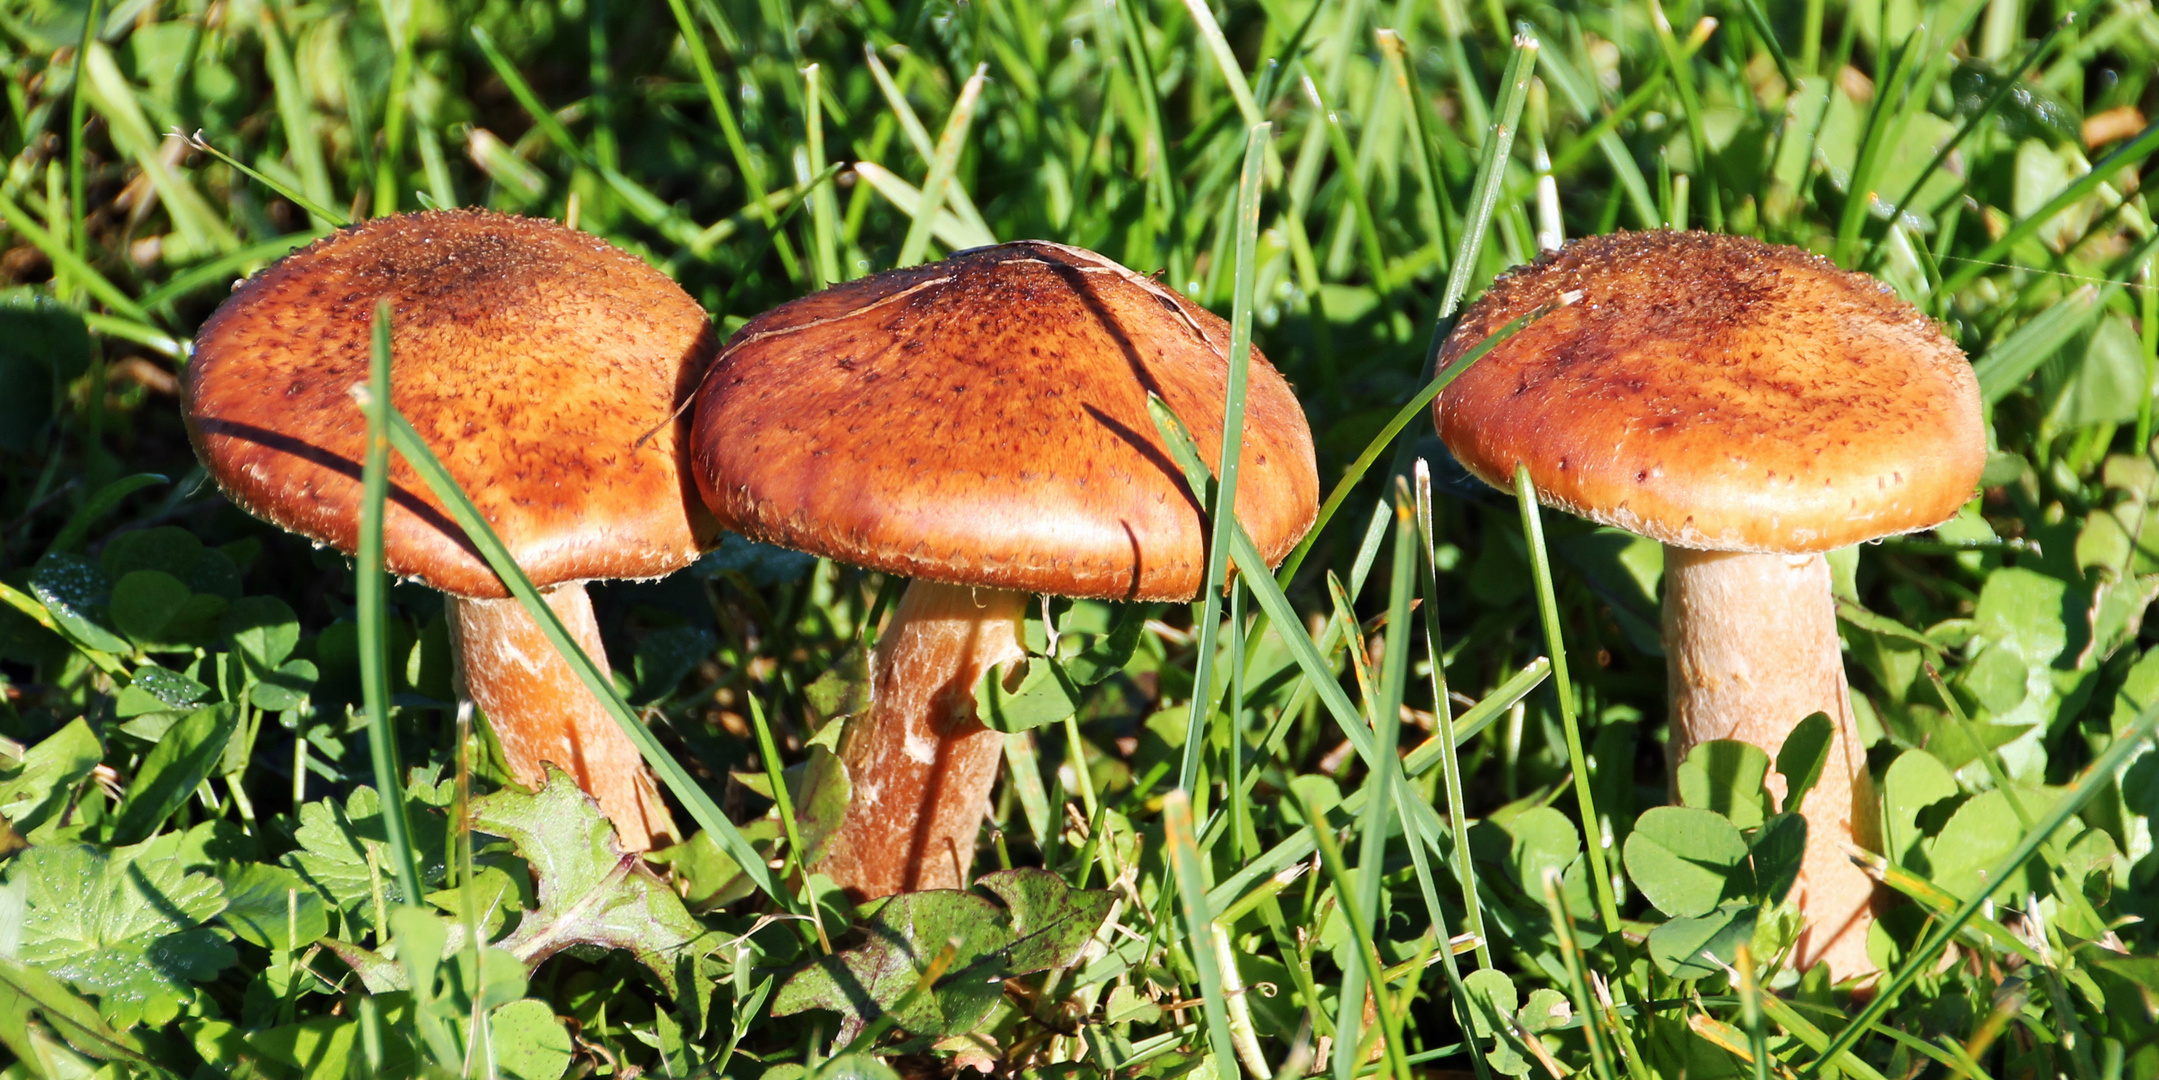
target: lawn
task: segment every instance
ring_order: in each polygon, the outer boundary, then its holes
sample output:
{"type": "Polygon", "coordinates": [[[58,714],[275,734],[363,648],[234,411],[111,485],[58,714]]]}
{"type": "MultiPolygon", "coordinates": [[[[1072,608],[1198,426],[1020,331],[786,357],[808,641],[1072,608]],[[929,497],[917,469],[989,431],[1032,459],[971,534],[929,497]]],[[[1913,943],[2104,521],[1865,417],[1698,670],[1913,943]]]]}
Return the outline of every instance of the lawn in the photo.
{"type": "MultiPolygon", "coordinates": [[[[0,1076],[922,1077],[1550,1077],[2141,1078],[2159,1076],[2159,753],[2159,637],[2142,620],[2159,591],[2159,461],[2152,452],[2159,344],[2159,234],[2138,181],[2159,144],[2159,16],[2145,0],[1717,0],[1677,3],[940,0],[0,0],[0,829],[0,1076]],[[355,221],[453,206],[548,218],[619,245],[681,284],[725,338],[764,311],[829,286],[1000,241],[1043,239],[1100,252],[1230,320],[1293,386],[1317,447],[1320,521],[1274,577],[1241,571],[1191,604],[1054,600],[1026,615],[1039,678],[999,713],[1005,762],[965,891],[929,891],[860,909],[816,867],[850,798],[834,747],[866,703],[866,653],[905,581],[730,534],[681,573],[591,590],[612,677],[586,666],[615,716],[646,725],[687,841],[635,859],[569,780],[517,787],[485,722],[458,708],[443,595],[249,516],[223,496],[190,449],[179,391],[198,331],[239,280],[355,221]],[[1499,275],[1569,238],[1669,227],[1761,238],[1876,276],[1969,356],[1987,432],[1974,497],[1941,526],[1829,554],[1851,710],[1880,801],[1883,912],[1865,945],[1879,976],[1853,984],[1800,969],[1780,792],[1809,776],[1808,748],[1710,745],[1669,763],[1660,546],[1484,485],[1440,444],[1429,408],[1441,342],[1499,275]]],[[[1216,483],[1164,411],[1160,433],[1203,500],[1216,483]]],[[[404,436],[372,397],[398,460],[449,452],[404,436]]]]}

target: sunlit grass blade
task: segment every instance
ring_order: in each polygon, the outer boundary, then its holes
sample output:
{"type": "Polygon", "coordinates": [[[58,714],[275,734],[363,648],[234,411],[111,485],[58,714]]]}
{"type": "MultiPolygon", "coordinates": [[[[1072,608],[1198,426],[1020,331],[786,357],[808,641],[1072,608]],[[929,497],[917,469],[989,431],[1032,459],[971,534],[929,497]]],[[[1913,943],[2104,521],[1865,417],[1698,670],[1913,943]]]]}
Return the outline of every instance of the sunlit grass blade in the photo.
{"type": "MultiPolygon", "coordinates": [[[[291,16],[285,4],[265,4],[260,18],[266,65],[289,155],[310,201],[317,206],[336,202],[313,113],[312,103],[302,83],[292,55],[285,22],[291,16]]],[[[315,222],[318,228],[335,227],[326,219],[315,222]]]]}
{"type": "Polygon", "coordinates": [[[404,801],[404,781],[397,754],[389,687],[384,535],[390,446],[392,312],[388,301],[380,301],[374,310],[369,380],[361,404],[367,419],[367,439],[364,459],[360,530],[355,560],[355,597],[363,700],[368,714],[367,736],[392,866],[404,904],[420,904],[423,893],[404,801]]]}
{"type": "Polygon", "coordinates": [[[952,181],[987,77],[987,64],[978,66],[963,88],[940,135],[935,156],[922,186],[921,198],[894,266],[905,267],[922,263],[928,248],[936,212],[943,206],[946,190],[952,181]]]}
{"type": "Polygon", "coordinates": [[[53,265],[56,275],[78,284],[93,297],[115,312],[148,326],[154,326],[155,321],[143,307],[80,257],[65,241],[39,226],[35,219],[5,194],[0,192],[0,220],[47,257],[53,265]]]}
{"type": "MultiPolygon", "coordinates": [[[[1350,894],[1342,898],[1345,913],[1352,915],[1352,926],[1376,926],[1385,867],[1385,850],[1396,803],[1398,758],[1399,714],[1407,679],[1412,632],[1409,615],[1416,588],[1417,551],[1415,517],[1405,490],[1395,492],[1393,554],[1378,696],[1372,705],[1374,753],[1364,786],[1368,794],[1359,820],[1359,859],[1350,894]]],[[[1336,1024],[1339,1044],[1345,1048],[1357,1045],[1363,1012],[1364,980],[1369,974],[1375,996],[1386,992],[1381,966],[1368,972],[1353,966],[1343,974],[1336,1024]]],[[[1355,1070],[1356,1055],[1345,1053],[1336,1059],[1336,1080],[1349,1080],[1355,1070]]],[[[1399,1029],[1383,1014],[1393,1058],[1400,1060],[1399,1029]]]]}
{"type": "Polygon", "coordinates": [[[319,222],[315,231],[319,234],[351,224],[345,214],[329,206],[319,203],[300,190],[276,178],[251,167],[219,150],[198,132],[189,138],[190,145],[208,154],[294,204],[319,222]]]}
{"type": "Polygon", "coordinates": [[[1984,274],[1997,269],[1996,263],[2066,209],[2092,194],[2102,184],[2114,178],[2121,170],[2140,163],[2159,148],[2159,124],[2153,124],[2095,164],[2090,171],[2078,177],[2031,214],[2015,223],[1990,245],[1971,258],[1959,258],[1960,268],[1943,283],[1941,294],[1958,292],[1984,274]]]}
{"type": "Polygon", "coordinates": [[[1203,613],[1199,624],[1193,701],[1178,777],[1178,788],[1190,793],[1197,782],[1201,750],[1207,740],[1201,736],[1208,720],[1223,588],[1227,576],[1230,531],[1240,528],[1234,516],[1242,452],[1256,271],[1257,233],[1266,144],[1271,134],[1271,124],[1261,123],[1248,129],[1237,204],[1235,290],[1227,363],[1228,371],[1219,461],[1212,471],[1215,477],[1206,573],[1202,586],[1203,613]]]}
{"type": "MultiPolygon", "coordinates": [[[[838,227],[832,192],[821,189],[809,197],[813,200],[812,213],[813,246],[818,287],[823,288],[842,280],[838,242],[838,227]]],[[[801,182],[806,184],[826,169],[823,109],[820,80],[821,68],[816,63],[804,68],[807,137],[806,141],[807,167],[801,182]]]]}
{"type": "Polygon", "coordinates": [[[765,225],[773,234],[775,247],[790,279],[799,279],[799,269],[791,246],[781,233],[767,202],[769,190],[752,156],[703,39],[684,0],[669,0],[679,33],[706,94],[707,102],[718,122],[738,174],[743,180],[750,194],[749,205],[761,215],[765,225]]]}
{"type": "Polygon", "coordinates": [[[1541,899],[1558,939],[1568,987],[1587,1042],[1594,1073],[1599,1080],[1615,1080],[1611,1062],[1612,1051],[1605,1043],[1603,1014],[1588,985],[1585,959],[1575,936],[1572,920],[1560,897],[1558,871],[1547,870],[1544,879],[1538,882],[1541,899]]]}
{"type": "MultiPolygon", "coordinates": [[[[1375,1010],[1380,1017],[1388,1064],[1398,1080],[1409,1080],[1408,1066],[1404,1060],[1402,1042],[1385,977],[1385,965],[1381,962],[1369,924],[1360,915],[1352,899],[1356,892],[1334,835],[1333,827],[1312,802],[1297,795],[1297,802],[1320,858],[1320,866],[1334,892],[1356,948],[1351,953],[1358,963],[1350,968],[1359,971],[1374,1000],[1375,1010]]],[[[1336,1078],[1342,1080],[1353,1076],[1361,1056],[1353,1038],[1342,1037],[1353,1031],[1337,1025],[1336,1078]]],[[[1348,987],[1345,979],[1343,1014],[1362,1019],[1363,993],[1355,994],[1354,1013],[1350,1012],[1348,987]]]]}
{"type": "Polygon", "coordinates": [[[1163,806],[1164,837],[1181,911],[1188,933],[1184,941],[1200,979],[1209,1047],[1218,1065],[1217,1076],[1232,1076],[1238,1059],[1228,1020],[1221,975],[1212,943],[1213,916],[1210,911],[1198,851],[1194,842],[1191,807],[1184,790],[1174,790],[1165,796],[1163,806]]]}
{"type": "MultiPolygon", "coordinates": [[[[2116,782],[2118,771],[2146,743],[2159,723],[2159,701],[2143,708],[2133,722],[2026,833],[2017,846],[1994,865],[1982,881],[2007,882],[2029,861],[2060,827],[2102,791],[2116,782]]],[[[1872,1000],[1828,1044],[1819,1056],[1800,1071],[1801,1080],[1815,1075],[1843,1051],[1851,1047],[1873,1027],[1911,984],[1931,970],[1937,955],[1987,903],[1989,893],[1980,893],[1963,902],[1953,915],[1936,923],[1872,1000]]]]}
{"type": "Polygon", "coordinates": [[[1466,915],[1467,930],[1478,937],[1477,959],[1480,969],[1492,966],[1467,835],[1467,813],[1457,749],[1459,742],[1444,669],[1445,655],[1438,617],[1439,596],[1435,562],[1433,514],[1429,465],[1419,458],[1414,469],[1420,594],[1437,732],[1435,750],[1440,763],[1455,854],[1454,867],[1466,915]]]}
{"type": "MultiPolygon", "coordinates": [[[[869,69],[901,131],[917,154],[926,163],[934,162],[937,156],[934,142],[887,67],[871,47],[864,48],[865,66],[869,69]]],[[[967,229],[984,236],[993,235],[963,185],[946,189],[946,206],[939,212],[949,213],[963,223],[967,229]]],[[[903,212],[913,215],[913,203],[902,207],[903,212]]]]}
{"type": "MultiPolygon", "coordinates": [[[[921,192],[907,181],[873,161],[858,161],[852,166],[857,177],[869,187],[892,203],[894,207],[911,218],[919,216],[922,200],[921,192]]],[[[933,235],[938,241],[955,250],[996,244],[995,234],[980,231],[948,207],[939,209],[932,225],[933,235]]]]}
{"type": "Polygon", "coordinates": [[[799,901],[772,878],[763,858],[665,747],[644,726],[607,677],[579,647],[485,519],[402,414],[393,407],[388,410],[389,438],[396,451],[408,461],[545,635],[665,783],[757,889],[769,895],[789,911],[799,914],[799,901]]]}

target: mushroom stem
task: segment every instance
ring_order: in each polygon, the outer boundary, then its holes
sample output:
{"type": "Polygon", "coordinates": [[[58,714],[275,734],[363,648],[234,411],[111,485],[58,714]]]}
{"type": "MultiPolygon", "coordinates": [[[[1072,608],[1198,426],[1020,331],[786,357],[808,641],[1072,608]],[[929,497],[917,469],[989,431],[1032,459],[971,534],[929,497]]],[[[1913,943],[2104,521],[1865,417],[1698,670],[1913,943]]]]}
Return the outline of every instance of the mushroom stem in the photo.
{"type": "MultiPolygon", "coordinates": [[[[1840,850],[1844,842],[1880,849],[1879,810],[1850,707],[1842,664],[1828,562],[1820,555],[1753,554],[1704,551],[1665,546],[1663,631],[1671,706],[1670,761],[1676,766],[1696,744],[1713,739],[1737,739],[1776,755],[1796,723],[1815,712],[1825,712],[1836,725],[1824,772],[1799,809],[1807,822],[1806,848],[1793,896],[1806,920],[1794,961],[1801,971],[1826,961],[1835,980],[1875,973],[1865,946],[1873,915],[1874,882],[1840,850]]],[[[1783,776],[1773,773],[1766,782],[1780,805],[1786,793],[1783,776]]]]}
{"type": "Polygon", "coordinates": [[[819,869],[860,900],[906,891],[964,886],[1001,758],[1003,735],[979,723],[973,691],[985,671],[1022,658],[1028,593],[938,584],[916,579],[909,586],[883,632],[872,658],[872,706],[866,715],[850,723],[841,748],[852,790],[845,817],[819,869]]]}
{"type": "MultiPolygon", "coordinates": [[[[573,776],[613,823],[621,845],[628,851],[643,851],[674,842],[678,831],[638,751],[515,598],[479,599],[450,596],[446,605],[459,695],[469,697],[485,715],[516,782],[536,790],[545,783],[545,763],[552,762],[573,776]]],[[[582,583],[569,583],[541,592],[576,642],[606,675],[610,669],[588,594],[582,583]]]]}

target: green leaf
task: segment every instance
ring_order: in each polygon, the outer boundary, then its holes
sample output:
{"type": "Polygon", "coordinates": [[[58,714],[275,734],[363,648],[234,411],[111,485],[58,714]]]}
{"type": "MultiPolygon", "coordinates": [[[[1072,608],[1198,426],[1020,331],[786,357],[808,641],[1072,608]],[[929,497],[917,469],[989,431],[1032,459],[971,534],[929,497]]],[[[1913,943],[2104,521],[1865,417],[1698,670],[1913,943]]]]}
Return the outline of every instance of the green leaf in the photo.
{"type": "Polygon", "coordinates": [[[1925,843],[1926,833],[1921,829],[1920,818],[1929,808],[1962,795],[1962,790],[1951,772],[1935,754],[1921,748],[1900,753],[1883,775],[1884,823],[1887,857],[1921,875],[1929,874],[1931,866],[1925,843]]]}
{"type": "Polygon", "coordinates": [[[121,845],[138,842],[151,836],[217,767],[240,718],[240,709],[227,703],[195,710],[172,727],[144,759],[122,799],[111,832],[112,843],[121,845]]]}
{"type": "MultiPolygon", "coordinates": [[[[392,871],[379,795],[372,787],[356,787],[342,805],[330,799],[302,805],[294,838],[301,846],[283,857],[285,862],[341,910],[349,928],[376,928],[373,895],[378,880],[386,903],[405,903],[392,871]]],[[[418,783],[408,789],[407,810],[413,824],[413,841],[423,883],[441,880],[445,864],[443,816],[435,808],[440,801],[438,793],[418,783]]]]}
{"type": "Polygon", "coordinates": [[[35,846],[7,865],[7,878],[26,882],[21,958],[99,998],[100,1014],[123,1028],[143,1021],[158,1026],[170,1022],[193,992],[191,983],[208,981],[237,960],[234,951],[218,933],[204,925],[226,907],[221,885],[206,874],[185,872],[177,850],[183,837],[172,833],[144,845],[110,851],[74,844],[35,846]]]}
{"type": "Polygon", "coordinates": [[[232,601],[220,620],[220,631],[257,672],[275,670],[285,662],[297,644],[300,634],[298,618],[289,605],[277,597],[248,596],[232,601]]]}
{"type": "Polygon", "coordinates": [[[178,579],[160,570],[139,570],[128,573],[114,584],[110,609],[113,625],[145,651],[184,652],[212,644],[219,635],[219,621],[229,605],[223,597],[205,593],[194,593],[178,579]]]}
{"type": "Polygon", "coordinates": [[[319,679],[319,672],[315,664],[306,660],[290,660],[273,671],[262,674],[259,681],[249,691],[248,700],[255,708],[272,712],[296,709],[305,704],[313,688],[319,679]]]}
{"type": "Polygon", "coordinates": [[[1725,965],[1732,963],[1738,947],[1751,941],[1760,908],[1750,902],[1728,901],[1702,916],[1675,918],[1652,929],[1646,940],[1650,955],[1660,970],[1673,978],[1691,980],[1721,974],[1725,965]]]}
{"type": "MultiPolygon", "coordinates": [[[[690,909],[701,912],[722,907],[751,895],[755,887],[735,862],[707,832],[700,830],[686,841],[648,854],[646,860],[670,868],[671,876],[690,909]]],[[[777,849],[782,839],[782,827],[776,814],[747,823],[739,828],[742,834],[762,856],[769,858],[777,849]]]]}
{"type": "Polygon", "coordinates": [[[330,930],[327,907],[321,895],[293,871],[261,862],[223,863],[218,874],[228,903],[218,919],[241,939],[274,952],[291,951],[326,936],[330,930]]]}
{"type": "Polygon", "coordinates": [[[1486,1060],[1495,1071],[1512,1076],[1523,1076],[1532,1072],[1532,1062],[1516,1049],[1509,1022],[1515,1016],[1519,1000],[1517,987],[1509,977],[1496,969],[1486,968],[1467,974],[1462,982],[1469,998],[1469,1012],[1478,1039],[1496,1039],[1494,1048],[1486,1053],[1486,1060]]]}
{"type": "Polygon", "coordinates": [[[511,840],[536,875],[538,907],[524,914],[516,931],[498,944],[531,966],[571,945],[586,944],[632,952],[671,993],[675,985],[675,958],[703,932],[676,894],[637,857],[620,850],[612,827],[591,798],[566,775],[551,768],[546,785],[537,794],[509,788],[473,800],[470,816],[474,829],[511,840]]]}
{"type": "Polygon", "coordinates": [[[193,593],[213,594],[229,601],[241,598],[239,568],[226,553],[205,547],[194,533],[174,525],[120,533],[107,542],[98,562],[105,574],[115,581],[139,570],[161,571],[178,579],[193,593]]]}
{"type": "Polygon", "coordinates": [[[1794,810],[1775,815],[1749,839],[1749,856],[1755,881],[1755,897],[1763,903],[1773,905],[1782,901],[1794,886],[1804,860],[1807,820],[1794,810]]]}
{"type": "Polygon", "coordinates": [[[849,649],[829,668],[803,690],[803,697],[818,726],[837,718],[861,714],[869,707],[871,699],[871,677],[865,653],[859,646],[849,649]]]}
{"type": "Polygon", "coordinates": [[[95,563],[74,554],[49,554],[39,560],[30,577],[31,591],[45,607],[55,623],[85,646],[98,651],[122,654],[131,652],[128,642],[107,626],[106,608],[111,590],[111,580],[95,563]]]}
{"type": "MultiPolygon", "coordinates": [[[[2045,868],[2037,860],[2029,863],[2010,881],[1986,881],[1986,872],[2020,844],[2027,829],[2003,790],[1981,792],[1964,803],[1949,819],[1930,849],[1934,883],[1965,901],[1991,890],[1996,897],[2021,895],[2028,890],[2044,890],[2046,877],[2045,868]]],[[[2043,789],[2019,786],[2016,792],[2026,813],[2036,819],[2051,809],[2059,795],[2043,789]]]]}
{"type": "Polygon", "coordinates": [[[1742,830],[1757,827],[1767,818],[1770,802],[1762,783],[1771,763],[1764,750],[1739,740],[1717,739],[1696,744],[1677,770],[1676,785],[1684,806],[1718,812],[1742,830]]]}
{"type": "Polygon", "coordinates": [[[1019,869],[987,875],[976,883],[1006,902],[1004,908],[972,892],[933,890],[895,895],[884,902],[864,926],[865,944],[820,960],[792,976],[774,996],[770,1012],[779,1017],[818,1007],[843,1014],[842,1039],[895,1006],[915,987],[936,957],[952,942],[955,956],[938,981],[893,1016],[898,1028],[924,1036],[964,1034],[979,1025],[1001,998],[1004,978],[1071,966],[1106,916],[1112,899],[1106,891],[1072,891],[1060,877],[1041,869],[1019,869]]]}
{"type": "Polygon", "coordinates": [[[1656,807],[1642,813],[1626,842],[1623,856],[1628,874],[1649,901],[1668,916],[1676,918],[1706,915],[1725,899],[1749,895],[1753,889],[1752,874],[1746,866],[1747,846],[1738,829],[1721,815],[1700,808],[1656,807]]]}
{"type": "Polygon", "coordinates": [[[638,641],[633,662],[636,692],[631,699],[633,703],[647,704],[669,696],[699,662],[712,655],[718,644],[718,637],[710,630],[689,626],[669,626],[652,631],[638,641]]]}
{"type": "Polygon", "coordinates": [[[1787,783],[1783,807],[1795,810],[1801,806],[1806,796],[1819,780],[1827,763],[1835,733],[1835,725],[1824,712],[1817,712],[1800,721],[1788,735],[1777,756],[1777,769],[1787,783]]]}
{"type": "Polygon", "coordinates": [[[0,955],[0,1044],[22,1060],[36,1061],[36,1052],[26,1026],[33,1020],[41,1021],[76,1050],[96,1058],[150,1064],[138,1039],[131,1033],[114,1030],[105,1023],[95,1006],[80,997],[49,973],[0,955]]]}
{"type": "Polygon", "coordinates": [[[210,688],[189,676],[152,664],[143,664],[133,672],[131,685],[121,692],[116,702],[116,714],[122,718],[181,709],[200,702],[210,694],[210,688]]]}
{"type": "Polygon", "coordinates": [[[32,832],[69,803],[71,790],[99,764],[103,755],[103,745],[86,720],[78,718],[29,749],[23,757],[19,770],[0,782],[0,815],[25,835],[32,832]]]}
{"type": "Polygon", "coordinates": [[[1116,620],[1106,634],[1061,633],[1055,658],[1032,653],[1024,662],[1016,681],[1009,670],[987,671],[975,688],[978,715],[985,726],[1010,734],[1057,723],[1079,711],[1087,689],[1121,670],[1129,662],[1148,615],[1140,605],[1119,605],[1116,620]]]}
{"type": "Polygon", "coordinates": [[[525,998],[499,1006],[489,1014],[488,1022],[495,1052],[496,1065],[505,1080],[558,1080],[567,1071],[575,1051],[569,1032],[547,1003],[539,999],[525,998]]]}

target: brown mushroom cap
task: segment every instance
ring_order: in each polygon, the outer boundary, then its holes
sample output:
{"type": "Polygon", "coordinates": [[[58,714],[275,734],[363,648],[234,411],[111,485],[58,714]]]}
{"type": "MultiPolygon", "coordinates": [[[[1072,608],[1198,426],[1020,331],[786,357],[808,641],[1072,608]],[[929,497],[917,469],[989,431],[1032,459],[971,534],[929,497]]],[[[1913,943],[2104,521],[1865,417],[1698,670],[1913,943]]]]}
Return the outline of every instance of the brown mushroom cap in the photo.
{"type": "MultiPolygon", "coordinates": [[[[872,275],[776,308],[749,322],[723,348],[698,396],[692,457],[697,483],[720,520],[749,536],[887,572],[948,583],[1114,599],[1176,600],[1194,596],[1204,575],[1202,514],[1148,417],[1147,394],[1156,392],[1188,426],[1205,460],[1219,457],[1230,328],[1224,321],[1147,278],[1090,252],[1043,242],[1021,242],[964,252],[940,263],[872,275]]],[[[1315,519],[1317,479],[1309,430],[1290,388],[1256,348],[1252,349],[1236,511],[1270,562],[1284,557],[1315,519]]]]}
{"type": "MultiPolygon", "coordinates": [[[[596,238],[549,222],[476,211],[434,211],[373,220],[333,234],[248,280],[205,322],[185,378],[187,426],[199,457],[231,498],[257,516],[350,553],[357,545],[365,424],[350,391],[367,380],[373,312],[379,299],[393,306],[393,401],[440,457],[536,584],[657,576],[685,566],[717,531],[677,468],[680,425],[668,419],[701,375],[716,342],[702,308],[656,268],[596,238]]],[[[503,586],[407,463],[393,454],[386,545],[388,569],[460,596],[502,598],[503,586]]]]}
{"type": "Polygon", "coordinates": [[[1587,237],[1503,276],[1465,315],[1445,346],[1441,362],[1449,364],[1501,326],[1543,304],[1578,294],[1481,358],[1441,395],[1434,408],[1440,436],[1470,472],[1509,491],[1517,461],[1526,464],[1544,502],[1676,546],[1729,551],[1812,553],[1937,525],[1972,496],[1986,456],[1979,397],[1971,366],[1938,326],[1876,281],[1799,250],[1732,236],[1661,231],[1587,237]]]}

